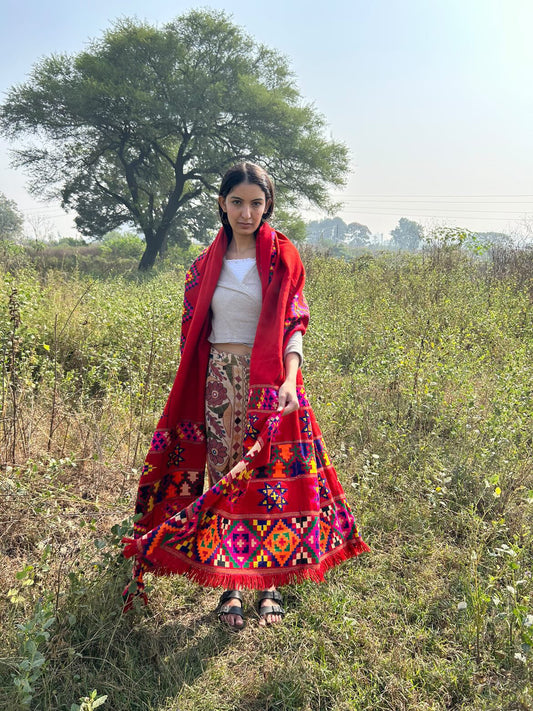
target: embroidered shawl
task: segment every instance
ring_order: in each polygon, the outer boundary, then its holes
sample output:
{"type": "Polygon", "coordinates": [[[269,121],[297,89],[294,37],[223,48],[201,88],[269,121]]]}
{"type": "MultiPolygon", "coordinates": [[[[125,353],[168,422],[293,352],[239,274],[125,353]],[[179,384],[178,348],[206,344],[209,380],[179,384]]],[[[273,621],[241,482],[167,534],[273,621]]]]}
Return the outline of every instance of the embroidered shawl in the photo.
{"type": "Polygon", "coordinates": [[[256,236],[256,260],[262,286],[262,307],[250,362],[250,385],[242,460],[226,476],[203,494],[206,456],[205,409],[205,384],[210,345],[210,304],[229,241],[223,228],[210,246],[196,259],[186,275],[181,338],[181,360],[168,400],[153,436],[139,482],[133,539],[124,539],[126,557],[135,557],[134,580],[125,590],[126,608],[131,605],[132,594],[144,594],[143,572],[163,574],[182,573],[203,585],[261,589],[307,578],[320,582],[329,567],[369,549],[358,533],[357,526],[323,442],[322,436],[307,398],[300,370],[297,376],[298,411],[288,414],[278,413],[278,390],[285,378],[283,351],[292,333],[306,330],[309,314],[303,291],[305,273],[297,250],[287,238],[264,223],[256,236]]]}

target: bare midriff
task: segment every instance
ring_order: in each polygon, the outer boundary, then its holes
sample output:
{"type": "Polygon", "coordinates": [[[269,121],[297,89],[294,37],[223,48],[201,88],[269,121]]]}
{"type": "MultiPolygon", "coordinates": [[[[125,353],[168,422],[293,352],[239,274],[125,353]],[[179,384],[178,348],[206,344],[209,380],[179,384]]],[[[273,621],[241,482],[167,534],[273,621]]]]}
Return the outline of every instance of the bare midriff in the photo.
{"type": "Polygon", "coordinates": [[[215,343],[211,345],[218,350],[222,352],[228,352],[237,355],[250,355],[252,351],[251,347],[247,345],[239,343],[215,343]]]}

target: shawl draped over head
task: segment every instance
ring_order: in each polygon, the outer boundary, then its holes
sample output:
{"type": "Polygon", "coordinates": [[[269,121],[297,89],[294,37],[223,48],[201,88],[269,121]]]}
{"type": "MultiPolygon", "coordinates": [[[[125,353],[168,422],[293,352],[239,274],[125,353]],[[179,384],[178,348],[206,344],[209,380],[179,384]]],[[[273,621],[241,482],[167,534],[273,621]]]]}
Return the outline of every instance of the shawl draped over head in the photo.
{"type": "Polygon", "coordinates": [[[264,223],[256,235],[256,261],[262,287],[262,306],[250,362],[250,383],[242,460],[215,485],[203,493],[206,456],[205,393],[209,352],[210,306],[229,241],[223,227],[211,245],[200,254],[186,275],[181,338],[181,359],[172,389],[154,435],[142,470],[137,497],[133,539],[124,539],[126,557],[135,557],[134,580],[125,590],[126,610],[135,594],[144,596],[143,573],[167,574],[182,573],[204,586],[263,589],[307,578],[320,582],[328,568],[369,549],[359,535],[356,523],[328,455],[318,426],[306,396],[300,369],[297,375],[298,410],[287,415],[278,412],[278,391],[285,379],[283,351],[293,332],[307,330],[309,312],[303,293],[305,273],[296,247],[283,235],[264,223]]]}

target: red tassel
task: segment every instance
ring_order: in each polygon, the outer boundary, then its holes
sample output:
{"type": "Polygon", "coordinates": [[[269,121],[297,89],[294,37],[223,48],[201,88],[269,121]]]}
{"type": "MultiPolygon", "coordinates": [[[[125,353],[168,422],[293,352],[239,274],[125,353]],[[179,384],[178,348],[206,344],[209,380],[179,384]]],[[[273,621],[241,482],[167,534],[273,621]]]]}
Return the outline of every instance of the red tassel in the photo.
{"type": "Polygon", "coordinates": [[[371,548],[360,538],[355,541],[348,542],[344,547],[337,549],[322,559],[316,566],[304,565],[298,568],[284,569],[279,568],[272,572],[257,570],[248,574],[231,572],[225,573],[220,569],[208,568],[204,566],[194,567],[190,561],[182,560],[173,555],[165,554],[164,549],[159,548],[150,561],[155,566],[148,571],[157,576],[166,575],[181,574],[204,587],[222,587],[228,589],[233,588],[262,590],[272,586],[281,586],[308,580],[318,583],[324,582],[324,574],[332,568],[343,562],[364,552],[369,552],[371,548]]]}

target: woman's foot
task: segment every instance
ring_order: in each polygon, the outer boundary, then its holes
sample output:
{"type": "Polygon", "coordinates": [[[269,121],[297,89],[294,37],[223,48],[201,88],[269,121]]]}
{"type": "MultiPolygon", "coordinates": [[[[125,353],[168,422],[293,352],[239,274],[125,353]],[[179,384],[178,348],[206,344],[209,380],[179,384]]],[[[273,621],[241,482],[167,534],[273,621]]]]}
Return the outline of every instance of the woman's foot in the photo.
{"type": "Polygon", "coordinates": [[[237,590],[226,590],[221,596],[216,611],[216,613],[220,621],[234,631],[238,631],[244,627],[243,606],[242,594],[237,590]]]}
{"type": "Polygon", "coordinates": [[[268,590],[263,591],[258,595],[257,606],[257,611],[259,615],[259,624],[262,626],[267,626],[281,622],[285,614],[285,611],[282,606],[282,596],[275,588],[271,588],[268,590]]]}

